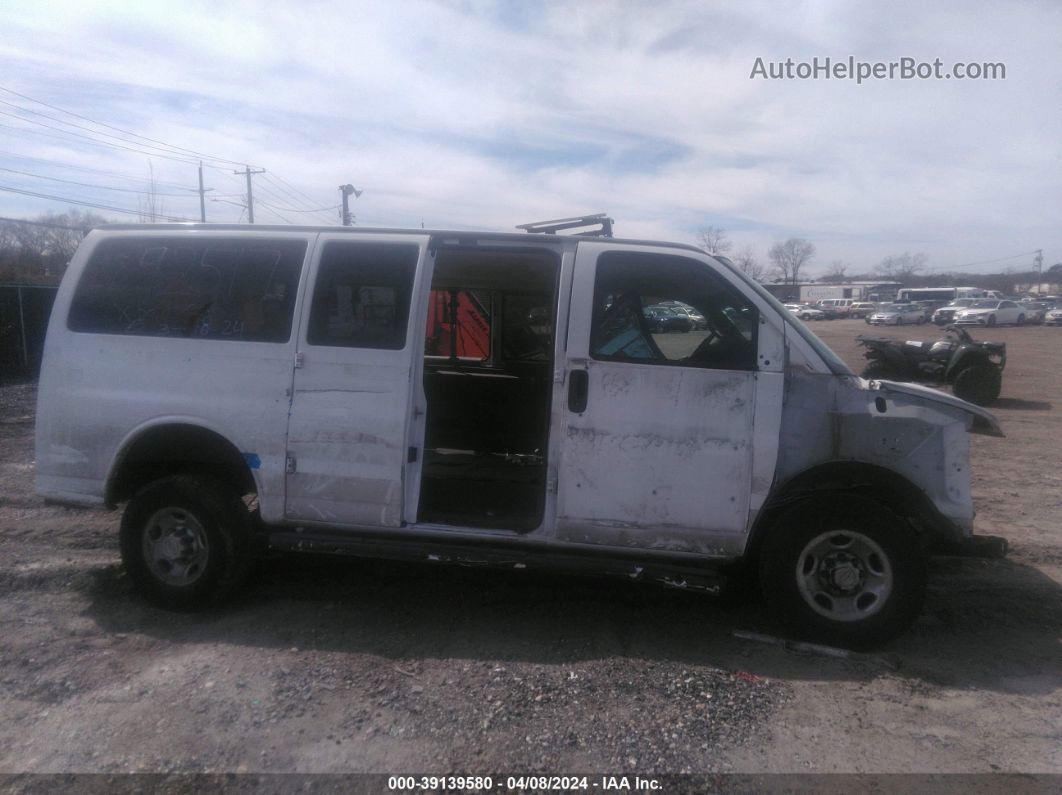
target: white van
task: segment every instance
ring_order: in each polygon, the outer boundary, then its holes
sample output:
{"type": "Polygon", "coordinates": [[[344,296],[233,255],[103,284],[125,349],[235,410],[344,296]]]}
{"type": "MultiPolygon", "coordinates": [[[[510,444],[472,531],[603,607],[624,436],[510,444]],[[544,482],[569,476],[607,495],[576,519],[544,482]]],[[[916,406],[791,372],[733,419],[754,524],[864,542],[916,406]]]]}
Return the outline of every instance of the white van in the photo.
{"type": "Polygon", "coordinates": [[[832,299],[823,299],[818,301],[817,305],[828,309],[837,315],[846,317],[851,315],[853,305],[856,303],[853,299],[843,298],[836,298],[832,299]]]}
{"type": "Polygon", "coordinates": [[[967,431],[1003,435],[985,410],[925,387],[859,380],[806,326],[727,261],[688,246],[575,235],[211,225],[105,226],[87,235],[64,276],[51,316],[40,383],[36,441],[38,493],[71,505],[125,505],[120,532],[122,558],[137,589],[160,606],[185,609],[217,602],[238,585],[261,548],[598,572],[713,592],[742,572],[758,573],[769,607],[797,635],[856,646],[877,644],[905,630],[923,602],[927,551],[975,549],[967,431]],[[682,334],[650,333],[642,309],[666,300],[689,304],[707,319],[707,328],[682,334]]]}

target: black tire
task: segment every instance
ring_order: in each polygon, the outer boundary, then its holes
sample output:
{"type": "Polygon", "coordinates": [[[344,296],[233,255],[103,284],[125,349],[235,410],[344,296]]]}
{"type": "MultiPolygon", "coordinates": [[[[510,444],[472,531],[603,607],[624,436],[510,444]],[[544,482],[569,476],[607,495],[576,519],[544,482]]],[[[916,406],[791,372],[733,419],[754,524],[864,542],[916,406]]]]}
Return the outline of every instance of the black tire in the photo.
{"type": "Polygon", "coordinates": [[[994,315],[990,315],[987,321],[987,326],[995,326],[997,322],[996,316],[994,315]]]}
{"type": "Polygon", "coordinates": [[[1002,377],[999,368],[991,364],[981,363],[968,366],[955,375],[952,386],[953,392],[957,397],[980,406],[989,406],[1000,396],[1002,377]]]}
{"type": "Polygon", "coordinates": [[[1026,321],[1025,314],[1020,314],[1017,319],[1016,324],[1018,326],[1024,326],[1026,321]]]}
{"type": "Polygon", "coordinates": [[[253,560],[253,527],[251,513],[235,491],[216,482],[192,475],[174,475],[151,482],[137,493],[127,505],[121,522],[120,541],[122,561],[137,591],[155,605],[172,610],[198,610],[222,603],[248,576],[253,560]],[[165,543],[172,559],[151,561],[148,547],[152,533],[160,533],[155,541],[156,549],[165,543]],[[179,526],[166,532],[160,526],[166,522],[179,526]],[[175,571],[182,563],[185,569],[183,576],[175,571]],[[175,566],[178,551],[182,556],[175,566]]]}
{"type": "Polygon", "coordinates": [[[891,380],[896,381],[903,380],[903,375],[892,365],[887,362],[880,360],[871,360],[861,373],[862,378],[870,380],[891,380]]]}
{"type": "Polygon", "coordinates": [[[906,631],[918,615],[924,602],[927,571],[926,556],[912,527],[883,504],[865,498],[832,495],[828,498],[809,499],[792,507],[773,524],[763,546],[760,559],[760,582],[769,611],[786,627],[800,637],[813,641],[855,649],[876,648],[906,631]],[[849,591],[844,591],[832,581],[842,576],[838,571],[848,568],[847,576],[856,578],[849,591]],[[875,591],[864,587],[875,578],[889,585],[875,591]],[[814,580],[816,592],[812,594],[806,582],[814,580]],[[840,608],[851,599],[851,613],[840,608]],[[847,564],[845,556],[860,562],[847,564]]]}

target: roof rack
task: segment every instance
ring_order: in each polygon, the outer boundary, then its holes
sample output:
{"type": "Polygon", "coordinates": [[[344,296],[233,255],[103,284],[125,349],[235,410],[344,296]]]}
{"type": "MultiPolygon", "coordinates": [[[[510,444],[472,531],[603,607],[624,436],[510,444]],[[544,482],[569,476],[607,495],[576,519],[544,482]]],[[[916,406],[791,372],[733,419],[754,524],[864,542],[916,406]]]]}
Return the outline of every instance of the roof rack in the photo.
{"type": "Polygon", "coordinates": [[[524,230],[530,233],[555,234],[561,230],[573,229],[598,225],[598,229],[574,233],[581,236],[591,236],[612,237],[614,220],[608,217],[606,213],[588,215],[543,221],[517,225],[516,228],[524,230]]]}

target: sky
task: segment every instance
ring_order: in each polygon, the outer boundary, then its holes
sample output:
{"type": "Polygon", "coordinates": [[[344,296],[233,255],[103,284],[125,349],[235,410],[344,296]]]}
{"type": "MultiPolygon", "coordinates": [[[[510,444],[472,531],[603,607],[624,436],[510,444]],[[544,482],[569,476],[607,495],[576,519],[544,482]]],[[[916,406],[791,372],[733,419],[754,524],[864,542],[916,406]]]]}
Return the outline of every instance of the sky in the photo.
{"type": "MultiPolygon", "coordinates": [[[[365,192],[351,204],[359,225],[508,230],[521,223],[601,211],[615,218],[617,236],[696,242],[698,229],[711,225],[727,230],[736,251],[749,246],[763,262],[772,243],[796,236],[817,246],[809,275],[840,261],[860,273],[903,251],[925,253],[928,268],[972,273],[1031,267],[1034,249],[1043,249],[1044,267],[1062,260],[1062,101],[1062,2],[591,2],[491,2],[471,0],[380,2],[34,2],[0,3],[0,217],[28,217],[69,209],[71,199],[135,211],[144,203],[151,175],[167,216],[198,219],[197,154],[204,154],[208,221],[245,222],[243,163],[267,171],[253,177],[258,223],[338,224],[339,184],[349,183],[365,192]],[[957,62],[1004,63],[1005,80],[767,79],[751,76],[756,62],[848,60],[941,62],[946,73],[957,62]],[[30,197],[9,188],[63,198],[30,197]]],[[[99,210],[114,220],[136,220],[135,215],[99,210]]]]}

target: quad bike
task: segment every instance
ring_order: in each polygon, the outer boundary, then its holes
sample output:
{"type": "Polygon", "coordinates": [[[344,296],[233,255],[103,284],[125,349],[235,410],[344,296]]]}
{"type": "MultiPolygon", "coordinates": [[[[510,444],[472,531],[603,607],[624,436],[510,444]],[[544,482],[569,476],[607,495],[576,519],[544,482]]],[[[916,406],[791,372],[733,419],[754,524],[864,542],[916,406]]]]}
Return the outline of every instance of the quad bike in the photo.
{"type": "Polygon", "coordinates": [[[989,405],[998,398],[1001,389],[1002,375],[1006,360],[1006,343],[977,342],[962,328],[952,325],[945,328],[945,337],[935,342],[903,341],[890,338],[861,335],[856,340],[867,349],[865,356],[870,362],[861,374],[863,378],[951,385],[953,393],[959,398],[981,406],[989,405]]]}

